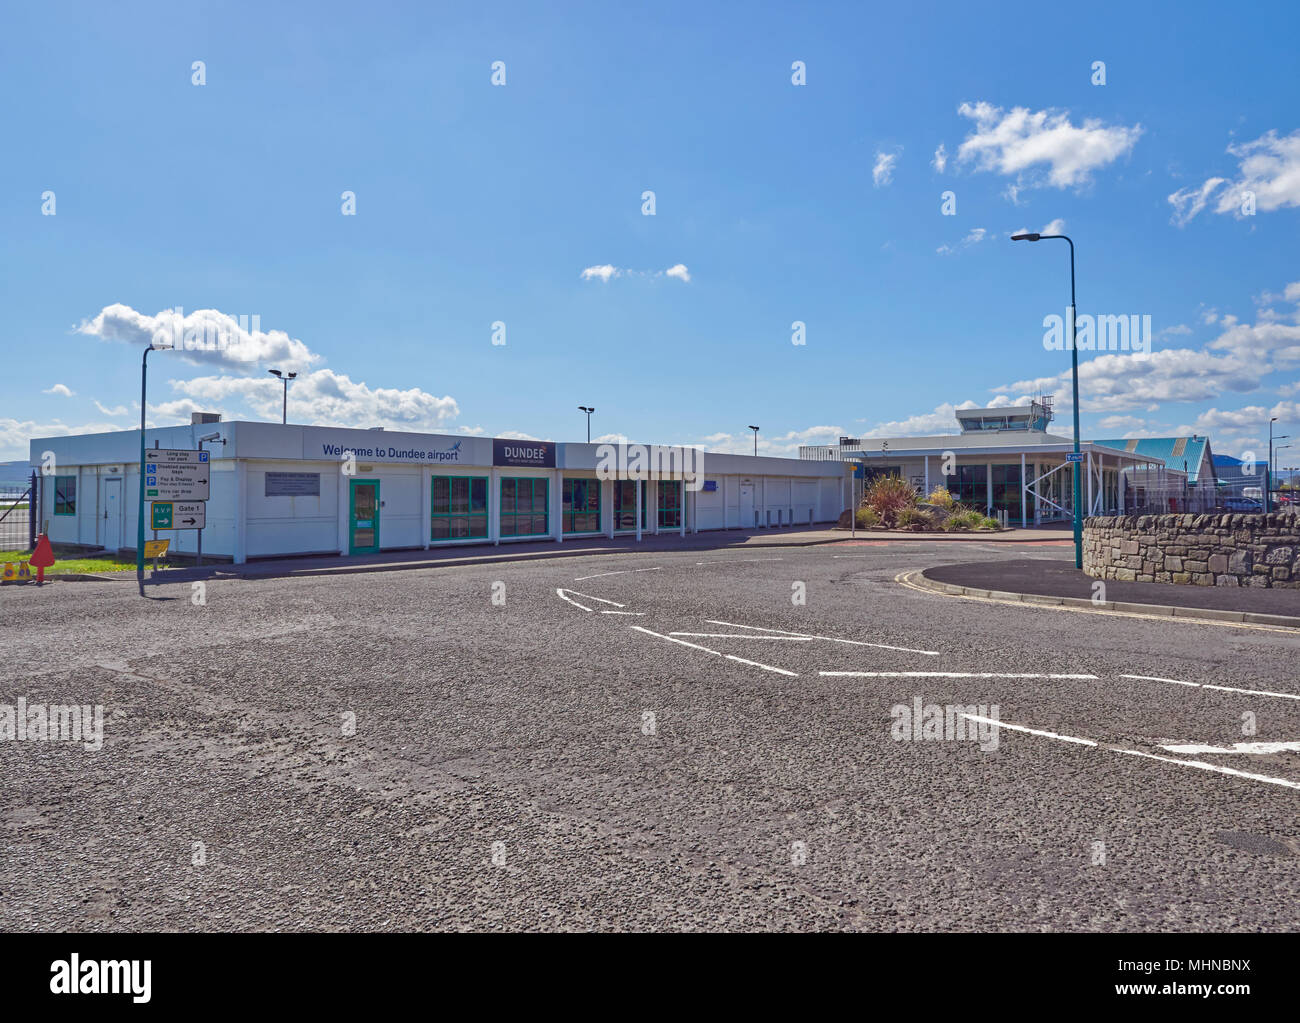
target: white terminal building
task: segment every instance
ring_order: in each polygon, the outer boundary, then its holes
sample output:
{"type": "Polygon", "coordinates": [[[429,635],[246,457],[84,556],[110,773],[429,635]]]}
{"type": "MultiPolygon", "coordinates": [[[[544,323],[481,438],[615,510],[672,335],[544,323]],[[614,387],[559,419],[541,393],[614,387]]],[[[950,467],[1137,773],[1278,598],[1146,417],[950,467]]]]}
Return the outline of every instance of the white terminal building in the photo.
{"type": "MultiPolygon", "coordinates": [[[[191,425],[146,430],[147,448],[198,449],[203,438],[210,470],[202,553],[234,560],[333,553],[345,556],[450,545],[693,532],[734,528],[775,528],[835,521],[849,501],[849,471],[844,462],[696,452],[688,473],[682,461],[650,463],[638,479],[601,477],[612,446],[249,422],[197,422],[191,425]]],[[[140,477],[140,430],[31,440],[30,463],[42,476],[40,521],[52,542],[135,549],[140,477]]],[[[199,529],[154,531],[146,496],[146,537],[170,538],[173,552],[197,553],[199,529]]]]}
{"type": "MultiPolygon", "coordinates": [[[[1010,526],[1026,526],[1073,517],[1073,488],[1070,455],[1074,440],[1046,432],[1053,415],[1051,397],[1043,397],[1023,406],[964,409],[955,411],[960,433],[925,437],[864,438],[841,437],[838,445],[801,446],[800,457],[812,461],[853,462],[861,467],[859,475],[867,480],[884,475],[899,475],[927,496],[936,487],[946,487],[957,501],[991,515],[1002,513],[1010,526]]],[[[1145,501],[1148,473],[1153,487],[1157,471],[1162,482],[1169,476],[1163,464],[1156,470],[1151,458],[1120,441],[1118,447],[1095,441],[1081,441],[1083,476],[1084,515],[1122,514],[1145,501]]]]}

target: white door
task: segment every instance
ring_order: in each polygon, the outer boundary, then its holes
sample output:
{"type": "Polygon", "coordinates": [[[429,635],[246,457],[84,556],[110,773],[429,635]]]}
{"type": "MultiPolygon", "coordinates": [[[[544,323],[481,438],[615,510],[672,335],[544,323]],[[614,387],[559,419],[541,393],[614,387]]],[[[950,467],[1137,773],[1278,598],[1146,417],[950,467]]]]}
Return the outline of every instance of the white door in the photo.
{"type": "Polygon", "coordinates": [[[104,502],[101,522],[102,530],[99,542],[109,550],[119,550],[123,543],[122,530],[123,526],[122,509],[122,500],[123,480],[118,478],[104,480],[104,502]]]}
{"type": "Polygon", "coordinates": [[[744,529],[751,529],[755,527],[754,510],[754,489],[752,484],[741,483],[739,494],[739,526],[744,529]]]}

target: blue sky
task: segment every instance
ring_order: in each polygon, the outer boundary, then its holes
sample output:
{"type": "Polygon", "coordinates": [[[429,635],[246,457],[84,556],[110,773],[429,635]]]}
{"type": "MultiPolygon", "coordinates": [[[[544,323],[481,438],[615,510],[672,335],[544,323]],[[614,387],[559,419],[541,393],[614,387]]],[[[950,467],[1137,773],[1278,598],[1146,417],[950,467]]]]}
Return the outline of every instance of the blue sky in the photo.
{"type": "Polygon", "coordinates": [[[299,369],[289,393],[291,421],[573,440],[585,435],[579,404],[596,405],[592,435],[749,451],[749,423],[762,426],[762,449],[781,455],[840,435],[953,433],[952,405],[1006,402],[1040,390],[1057,395],[1059,430],[1068,430],[1068,352],[1045,350],[1043,319],[1069,303],[1066,245],[1010,243],[1009,233],[1061,222],[1078,247],[1079,313],[1151,316],[1151,355],[1081,353],[1084,432],[1092,437],[1203,432],[1226,454],[1266,446],[1268,418],[1300,438],[1300,89],[1293,65],[1300,20],[1295,3],[1265,3],[1236,19],[1219,5],[717,4],[58,4],[10,8],[0,38],[5,158],[0,164],[0,232],[8,321],[2,343],[12,375],[0,413],[0,459],[25,457],[29,436],[131,427],[138,421],[139,349],[173,309],[226,331],[222,350],[151,355],[150,423],[188,422],[190,410],[220,410],[229,418],[279,419],[280,392],[267,367],[299,369]],[[793,322],[806,323],[806,345],[791,344],[793,322]],[[341,213],[344,191],[355,193],[355,216],[341,213]],[[493,85],[493,62],[504,61],[505,85],[493,85]],[[655,192],[655,215],[643,215],[644,191],[655,192]],[[792,83],[794,61],[804,62],[806,85],[792,83]],[[494,322],[505,323],[505,345],[492,344],[494,322]]]}

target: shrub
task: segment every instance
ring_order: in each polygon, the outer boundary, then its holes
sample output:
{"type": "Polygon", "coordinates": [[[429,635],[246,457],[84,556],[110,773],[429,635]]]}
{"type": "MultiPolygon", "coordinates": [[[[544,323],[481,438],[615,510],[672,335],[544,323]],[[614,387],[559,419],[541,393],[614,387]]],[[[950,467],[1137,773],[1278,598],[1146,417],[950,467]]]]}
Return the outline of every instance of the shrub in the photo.
{"type": "Polygon", "coordinates": [[[982,520],[978,528],[984,529],[997,530],[1001,528],[1000,522],[994,518],[986,516],[979,516],[982,520]]]}
{"type": "Polygon", "coordinates": [[[946,487],[938,486],[928,496],[926,503],[950,511],[955,511],[960,510],[958,505],[951,493],[946,487]]]}
{"type": "Polygon", "coordinates": [[[857,528],[870,528],[879,525],[880,521],[880,517],[873,508],[864,505],[857,509],[856,520],[856,524],[857,528]]]}
{"type": "Polygon", "coordinates": [[[875,510],[884,525],[891,528],[896,524],[897,516],[902,509],[912,507],[917,503],[918,497],[914,488],[898,476],[891,475],[878,477],[870,484],[865,497],[865,503],[875,510]]]}
{"type": "Polygon", "coordinates": [[[945,531],[969,531],[983,527],[988,518],[978,511],[968,509],[959,511],[951,516],[944,525],[945,531]]]}
{"type": "Polygon", "coordinates": [[[932,516],[924,510],[914,507],[903,507],[897,515],[897,526],[901,529],[908,529],[916,531],[931,530],[935,528],[935,522],[932,516]]]}

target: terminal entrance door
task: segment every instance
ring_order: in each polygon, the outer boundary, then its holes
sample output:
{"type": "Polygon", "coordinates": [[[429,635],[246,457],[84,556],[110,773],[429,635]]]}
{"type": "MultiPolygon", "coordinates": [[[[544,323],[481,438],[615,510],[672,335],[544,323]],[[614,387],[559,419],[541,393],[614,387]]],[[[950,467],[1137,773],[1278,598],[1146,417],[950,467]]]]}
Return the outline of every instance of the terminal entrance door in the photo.
{"type": "Polygon", "coordinates": [[[380,519],[379,480],[350,480],[350,521],[349,554],[375,553],[379,552],[380,532],[380,519]]]}
{"type": "Polygon", "coordinates": [[[104,481],[104,505],[102,519],[102,534],[100,538],[100,544],[110,550],[121,549],[123,540],[122,499],[123,483],[121,478],[109,478],[104,481]]]}
{"type": "Polygon", "coordinates": [[[739,527],[743,529],[751,529],[755,527],[754,508],[754,488],[752,482],[745,481],[740,484],[739,495],[739,527]]]}

